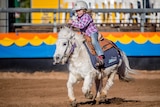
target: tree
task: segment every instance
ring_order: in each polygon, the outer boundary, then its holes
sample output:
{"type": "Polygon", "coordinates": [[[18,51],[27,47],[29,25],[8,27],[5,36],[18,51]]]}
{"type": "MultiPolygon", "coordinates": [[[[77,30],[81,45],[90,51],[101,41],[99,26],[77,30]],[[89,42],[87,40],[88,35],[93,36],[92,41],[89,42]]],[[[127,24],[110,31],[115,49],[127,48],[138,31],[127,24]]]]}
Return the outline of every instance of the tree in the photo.
{"type": "MultiPolygon", "coordinates": [[[[20,22],[30,22],[30,13],[21,13],[20,18],[20,22]]],[[[20,0],[20,7],[23,8],[30,8],[30,0],[20,0]]]]}

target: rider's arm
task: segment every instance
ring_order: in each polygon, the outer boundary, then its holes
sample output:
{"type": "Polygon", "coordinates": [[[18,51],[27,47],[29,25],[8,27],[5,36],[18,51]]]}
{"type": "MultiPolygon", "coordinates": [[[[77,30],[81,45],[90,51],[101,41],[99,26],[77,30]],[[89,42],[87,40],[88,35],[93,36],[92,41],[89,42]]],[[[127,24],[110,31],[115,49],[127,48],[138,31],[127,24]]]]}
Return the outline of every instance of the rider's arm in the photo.
{"type": "Polygon", "coordinates": [[[77,28],[82,29],[86,27],[87,25],[88,27],[88,25],[92,20],[92,19],[88,14],[84,14],[81,18],[78,19],[78,21],[74,21],[73,19],[72,24],[72,26],[77,28]]]}

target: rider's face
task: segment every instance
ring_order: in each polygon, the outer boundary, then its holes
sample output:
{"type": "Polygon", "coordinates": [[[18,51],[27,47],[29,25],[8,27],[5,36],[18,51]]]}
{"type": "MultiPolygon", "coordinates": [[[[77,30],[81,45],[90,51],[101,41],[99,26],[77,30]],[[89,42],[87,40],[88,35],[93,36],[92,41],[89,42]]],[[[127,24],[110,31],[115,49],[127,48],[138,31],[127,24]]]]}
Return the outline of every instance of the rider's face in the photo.
{"type": "Polygon", "coordinates": [[[83,9],[79,9],[81,10],[76,10],[76,12],[78,16],[79,17],[80,17],[85,13],[83,9]]]}

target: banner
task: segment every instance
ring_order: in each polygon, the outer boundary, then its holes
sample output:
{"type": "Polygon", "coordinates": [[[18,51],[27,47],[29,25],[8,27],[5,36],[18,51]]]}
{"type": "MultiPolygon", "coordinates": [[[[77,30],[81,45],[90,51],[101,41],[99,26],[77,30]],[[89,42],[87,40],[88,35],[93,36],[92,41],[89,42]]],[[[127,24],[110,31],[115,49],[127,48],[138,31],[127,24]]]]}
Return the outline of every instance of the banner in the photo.
{"type": "MultiPolygon", "coordinates": [[[[17,33],[19,34],[13,33],[0,33],[0,58],[47,58],[52,57],[54,53],[56,48],[55,44],[57,39],[57,33],[17,33]]],[[[143,33],[139,32],[111,32],[107,33],[105,32],[101,32],[105,39],[106,38],[113,41],[113,42],[117,44],[117,46],[127,54],[127,56],[160,56],[160,32],[147,32],[143,33]]]]}

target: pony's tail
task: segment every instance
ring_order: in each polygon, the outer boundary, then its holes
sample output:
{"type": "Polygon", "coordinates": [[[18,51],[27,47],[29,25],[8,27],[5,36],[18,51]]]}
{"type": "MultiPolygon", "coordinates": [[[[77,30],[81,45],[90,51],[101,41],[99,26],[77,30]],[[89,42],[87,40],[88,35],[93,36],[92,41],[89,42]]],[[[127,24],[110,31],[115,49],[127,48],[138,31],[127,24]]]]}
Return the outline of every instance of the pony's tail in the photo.
{"type": "Polygon", "coordinates": [[[131,74],[136,74],[136,71],[130,68],[129,62],[127,57],[125,53],[122,51],[120,51],[120,52],[122,59],[122,63],[118,69],[118,71],[119,79],[123,81],[128,82],[134,80],[134,78],[128,75],[131,74]]]}

